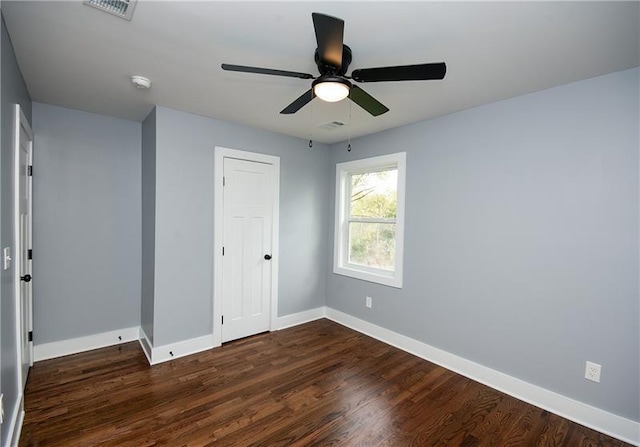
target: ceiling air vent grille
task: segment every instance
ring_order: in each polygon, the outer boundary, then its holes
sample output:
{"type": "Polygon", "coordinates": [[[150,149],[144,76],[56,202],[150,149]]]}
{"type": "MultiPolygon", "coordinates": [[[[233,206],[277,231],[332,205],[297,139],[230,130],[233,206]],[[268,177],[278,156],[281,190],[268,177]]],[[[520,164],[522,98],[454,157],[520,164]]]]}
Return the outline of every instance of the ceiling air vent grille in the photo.
{"type": "Polygon", "coordinates": [[[345,123],[340,121],[331,121],[320,125],[318,125],[318,128],[330,130],[339,128],[345,125],[345,123]]]}
{"type": "Polygon", "coordinates": [[[135,4],[137,0],[83,0],[83,3],[101,10],[119,17],[129,20],[131,20],[135,4]]]}

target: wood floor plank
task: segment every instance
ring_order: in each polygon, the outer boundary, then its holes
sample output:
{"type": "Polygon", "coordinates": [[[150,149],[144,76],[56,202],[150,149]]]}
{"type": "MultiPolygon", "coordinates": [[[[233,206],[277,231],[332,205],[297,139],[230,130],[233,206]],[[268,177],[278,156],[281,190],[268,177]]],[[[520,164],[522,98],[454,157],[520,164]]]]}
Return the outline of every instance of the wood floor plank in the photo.
{"type": "Polygon", "coordinates": [[[137,342],[36,363],[30,372],[25,399],[25,414],[20,447],[64,447],[251,446],[449,446],[454,447],[541,446],[557,447],[592,446],[623,447],[627,444],[556,416],[426,361],[327,320],[320,320],[281,331],[258,335],[226,344],[219,348],[150,367],[137,342]]]}

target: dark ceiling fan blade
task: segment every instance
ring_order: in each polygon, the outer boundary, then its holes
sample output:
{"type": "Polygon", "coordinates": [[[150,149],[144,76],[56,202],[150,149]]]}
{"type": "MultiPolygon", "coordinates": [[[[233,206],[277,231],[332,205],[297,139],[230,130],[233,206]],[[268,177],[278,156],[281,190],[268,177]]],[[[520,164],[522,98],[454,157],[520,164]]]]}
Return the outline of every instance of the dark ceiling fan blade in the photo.
{"type": "Polygon", "coordinates": [[[222,64],[221,67],[223,70],[241,72],[247,73],[264,74],[270,75],[292,77],[304,79],[312,79],[315,77],[310,74],[290,71],[271,69],[256,67],[245,66],[226,64],[222,64]]]}
{"type": "Polygon", "coordinates": [[[341,68],[342,63],[344,20],[319,13],[312,13],[312,15],[318,47],[318,54],[321,62],[325,65],[329,65],[337,69],[341,68]]]}
{"type": "Polygon", "coordinates": [[[389,109],[366,92],[359,87],[355,85],[351,87],[350,94],[350,99],[372,115],[374,116],[378,116],[385,113],[389,111],[389,109]]]}
{"type": "Polygon", "coordinates": [[[440,63],[428,63],[424,64],[400,66],[359,69],[353,71],[351,77],[357,82],[371,82],[394,81],[421,80],[440,80],[444,78],[446,73],[446,64],[442,62],[440,63]]]}
{"type": "Polygon", "coordinates": [[[283,114],[293,114],[295,113],[307,104],[313,99],[313,91],[314,90],[310,89],[304,93],[279,113],[283,114]]]}

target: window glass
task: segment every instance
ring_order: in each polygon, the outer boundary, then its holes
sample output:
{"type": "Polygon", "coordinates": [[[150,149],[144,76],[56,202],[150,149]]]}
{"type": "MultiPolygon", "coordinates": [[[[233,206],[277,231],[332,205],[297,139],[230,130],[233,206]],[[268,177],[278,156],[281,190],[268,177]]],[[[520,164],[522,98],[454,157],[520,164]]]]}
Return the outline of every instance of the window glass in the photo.
{"type": "Polygon", "coordinates": [[[395,223],[380,223],[358,222],[351,222],[349,226],[349,263],[391,271],[394,269],[395,261],[395,223]]]}
{"type": "Polygon", "coordinates": [[[380,171],[356,174],[351,175],[351,196],[350,217],[356,217],[389,218],[396,218],[397,198],[397,168],[380,171]]]}

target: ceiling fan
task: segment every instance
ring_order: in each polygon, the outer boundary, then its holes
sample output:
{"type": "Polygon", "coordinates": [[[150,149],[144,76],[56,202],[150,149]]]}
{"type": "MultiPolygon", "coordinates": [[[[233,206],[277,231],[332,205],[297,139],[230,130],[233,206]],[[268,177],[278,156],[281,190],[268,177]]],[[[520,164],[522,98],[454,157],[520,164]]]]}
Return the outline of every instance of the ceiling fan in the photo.
{"type": "Polygon", "coordinates": [[[446,72],[445,62],[411,65],[357,69],[352,71],[351,76],[345,75],[352,60],[352,50],[343,43],[344,20],[319,13],[311,13],[318,45],[314,56],[320,76],[305,73],[256,67],[226,64],[222,64],[222,70],[290,77],[313,80],[311,88],[282,110],[281,114],[294,114],[307,104],[316,96],[325,101],[332,102],[339,101],[347,97],[375,117],[385,113],[390,110],[358,86],[353,84],[351,80],[359,83],[374,82],[421,80],[442,80],[446,72]]]}

